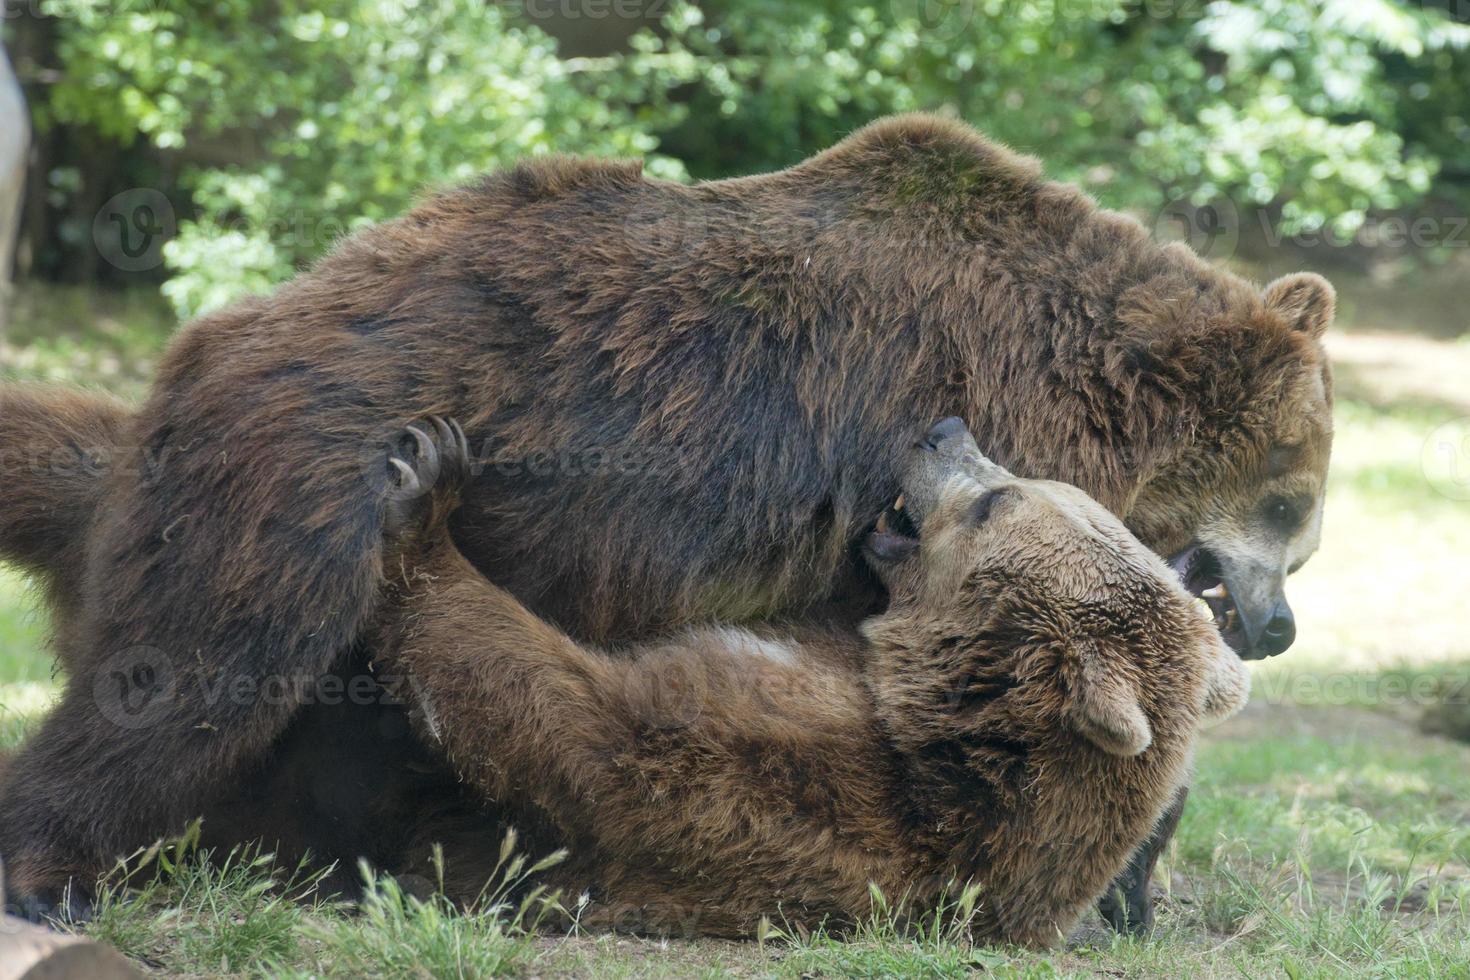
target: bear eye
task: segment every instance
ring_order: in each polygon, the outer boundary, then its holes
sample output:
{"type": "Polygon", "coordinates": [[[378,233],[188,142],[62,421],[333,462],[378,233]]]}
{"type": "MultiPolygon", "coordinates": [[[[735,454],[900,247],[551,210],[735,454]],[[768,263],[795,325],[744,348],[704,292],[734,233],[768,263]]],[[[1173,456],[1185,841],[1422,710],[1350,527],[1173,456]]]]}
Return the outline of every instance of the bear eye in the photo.
{"type": "Polygon", "coordinates": [[[1008,494],[1009,489],[1004,487],[988,491],[978,498],[971,507],[970,519],[971,525],[978,525],[984,523],[989,517],[996,502],[1008,494]]]}
{"type": "Polygon", "coordinates": [[[1300,502],[1281,497],[1270,497],[1264,502],[1263,509],[1265,518],[1274,527],[1283,531],[1293,531],[1301,522],[1306,509],[1300,502]]]}

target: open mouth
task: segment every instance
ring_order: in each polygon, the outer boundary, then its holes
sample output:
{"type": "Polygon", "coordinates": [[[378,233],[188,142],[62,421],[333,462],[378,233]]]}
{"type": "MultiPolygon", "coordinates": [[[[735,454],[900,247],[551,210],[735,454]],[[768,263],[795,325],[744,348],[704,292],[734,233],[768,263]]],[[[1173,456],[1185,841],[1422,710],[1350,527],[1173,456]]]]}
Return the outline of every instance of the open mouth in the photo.
{"type": "Polygon", "coordinates": [[[896,500],[879,516],[874,529],[867,537],[865,548],[870,556],[881,561],[896,561],[908,557],[919,547],[920,530],[917,523],[906,508],[904,495],[900,494],[896,500]]]}
{"type": "Polygon", "coordinates": [[[1187,591],[1207,606],[1215,624],[1228,646],[1238,654],[1244,655],[1248,646],[1246,634],[1238,609],[1222,577],[1218,559],[1207,549],[1194,545],[1177,554],[1168,562],[1179,576],[1187,591]]]}

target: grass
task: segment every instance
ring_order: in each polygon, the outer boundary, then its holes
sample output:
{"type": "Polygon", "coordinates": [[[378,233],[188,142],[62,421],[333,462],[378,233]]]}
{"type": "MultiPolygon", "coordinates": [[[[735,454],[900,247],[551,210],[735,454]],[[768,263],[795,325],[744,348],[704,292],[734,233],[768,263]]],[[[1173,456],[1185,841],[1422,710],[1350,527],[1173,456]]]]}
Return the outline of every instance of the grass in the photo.
{"type": "Polygon", "coordinates": [[[303,929],[309,918],[327,911],[309,903],[309,880],[277,871],[269,855],[244,850],[210,862],[180,846],[182,860],[166,863],[155,876],[141,881],[120,875],[100,892],[88,933],[137,961],[157,968],[180,961],[223,975],[246,971],[250,964],[278,963],[299,957],[307,940],[303,929]]]}
{"type": "MultiPolygon", "coordinates": [[[[1463,558],[1470,548],[1470,490],[1427,456],[1435,433],[1470,420],[1470,344],[1346,331],[1331,340],[1338,379],[1337,436],[1323,548],[1291,584],[1302,638],[1288,656],[1256,666],[1256,694],[1248,711],[1208,734],[1198,756],[1196,781],[1180,832],[1161,863],[1159,928],[1149,942],[1122,939],[1089,922],[1062,949],[1048,953],[969,947],[945,921],[905,932],[881,915],[852,936],[787,936],[774,927],[762,942],[678,941],[539,933],[534,911],[491,899],[471,915],[415,898],[393,880],[375,882],[357,910],[300,900],[310,884],[248,853],[209,865],[181,848],[158,871],[107,892],[88,931],[159,974],[184,976],[605,977],[1047,977],[1104,975],[1134,977],[1470,977],[1470,745],[1422,733],[1419,716],[1447,689],[1470,699],[1470,621],[1462,609],[1463,558]]],[[[77,380],[137,395],[164,338],[147,297],[99,300],[62,292],[27,294],[0,359],[0,376],[77,380]],[[59,320],[77,325],[59,335],[45,327],[59,320]]],[[[21,578],[0,569],[0,743],[13,744],[54,694],[43,618],[31,610],[21,578]]]]}
{"type": "Polygon", "coordinates": [[[30,284],[16,290],[14,305],[6,333],[0,340],[0,378],[68,382],[103,387],[129,398],[143,395],[158,357],[171,325],[169,309],[156,290],[138,290],[121,294],[30,284]]]}

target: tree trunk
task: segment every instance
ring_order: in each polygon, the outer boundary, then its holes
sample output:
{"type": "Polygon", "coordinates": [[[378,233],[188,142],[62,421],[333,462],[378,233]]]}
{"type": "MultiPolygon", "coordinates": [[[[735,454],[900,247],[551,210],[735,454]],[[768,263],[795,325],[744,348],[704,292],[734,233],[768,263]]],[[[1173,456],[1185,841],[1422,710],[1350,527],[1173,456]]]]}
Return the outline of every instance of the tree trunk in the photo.
{"type": "Polygon", "coordinates": [[[26,104],[4,48],[0,45],[0,341],[3,341],[10,307],[13,256],[23,197],[30,129],[26,104]]]}

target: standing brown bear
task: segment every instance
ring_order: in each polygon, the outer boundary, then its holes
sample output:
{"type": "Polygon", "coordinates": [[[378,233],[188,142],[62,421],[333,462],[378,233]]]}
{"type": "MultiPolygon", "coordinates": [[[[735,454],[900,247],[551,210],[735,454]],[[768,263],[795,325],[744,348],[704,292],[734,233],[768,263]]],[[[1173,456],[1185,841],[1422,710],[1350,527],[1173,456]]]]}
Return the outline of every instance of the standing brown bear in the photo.
{"type": "Polygon", "coordinates": [[[879,122],[787,172],[690,186],[645,180],[635,164],[554,159],[531,162],[433,200],[400,219],[352,237],[315,268],[269,295],[194,322],[176,340],[126,438],[142,462],[113,470],[89,535],[76,625],[61,638],[73,675],[60,704],[13,764],[0,797],[0,848],[16,892],[42,895],[89,876],[138,844],[178,828],[272,745],[300,707],[292,692],[343,662],[381,600],[384,540],[402,506],[391,491],[388,435],[429,414],[458,416],[491,463],[474,482],[452,529],[466,556],[496,583],[579,639],[623,643],[695,622],[746,622],[823,611],[855,622],[864,606],[823,609],[831,599],[865,594],[856,544],[897,488],[904,439],[941,414],[965,414],[989,453],[1017,473],[1075,483],[1115,513],[1156,553],[1184,556],[1191,590],[1227,584],[1230,597],[1215,600],[1226,639],[1248,657],[1282,651],[1294,633],[1282,579],[1314,550],[1330,439],[1329,378],[1319,338],[1332,317],[1332,291],[1318,276],[1290,276],[1260,290],[1174,246],[1156,246],[1140,225],[1042,177],[1037,166],[954,122],[914,115],[879,122]]]}
{"type": "MultiPolygon", "coordinates": [[[[1245,703],[1250,675],[1170,569],[1112,515],[1073,486],[1016,478],[984,458],[958,418],[931,428],[902,479],[902,496],[862,549],[891,594],[887,610],[850,629],[698,627],[611,654],[576,642],[484,578],[460,553],[439,519],[404,561],[376,648],[405,669],[420,725],[467,781],[498,806],[552,828],[538,843],[568,846],[570,861],[548,873],[551,885],[590,897],[577,921],[657,933],[750,935],[764,916],[808,929],[854,923],[873,912],[871,885],[921,915],[933,911],[949,884],[981,886],[973,931],[980,940],[1046,945],[1062,940],[1142,841],[1185,779],[1198,723],[1231,714],[1245,703]]],[[[457,487],[451,478],[434,495],[437,510],[452,504],[457,487]]],[[[468,455],[449,441],[445,457],[468,455]]]]}

